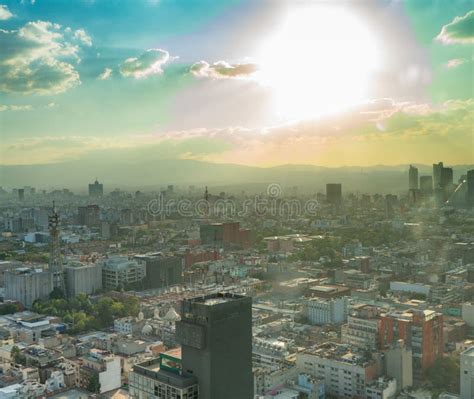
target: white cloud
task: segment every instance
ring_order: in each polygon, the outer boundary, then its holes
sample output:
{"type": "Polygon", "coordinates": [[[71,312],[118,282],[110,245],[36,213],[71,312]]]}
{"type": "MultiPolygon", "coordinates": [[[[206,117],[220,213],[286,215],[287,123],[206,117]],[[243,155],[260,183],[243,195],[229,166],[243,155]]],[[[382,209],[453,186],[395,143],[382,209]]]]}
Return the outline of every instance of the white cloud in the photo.
{"type": "Polygon", "coordinates": [[[13,15],[10,11],[6,5],[0,5],[0,20],[7,20],[13,17],[13,15]]]}
{"type": "Polygon", "coordinates": [[[113,70],[109,68],[105,68],[104,70],[98,77],[99,80],[107,80],[111,77],[113,70]]]}
{"type": "Polygon", "coordinates": [[[33,109],[32,105],[0,105],[0,112],[9,111],[29,111],[33,109]]]}
{"type": "Polygon", "coordinates": [[[77,39],[85,45],[89,47],[92,46],[92,40],[90,36],[86,33],[84,29],[79,29],[75,31],[74,36],[77,39]]]}
{"type": "Polygon", "coordinates": [[[224,79],[229,78],[247,78],[249,77],[258,70],[258,65],[251,63],[241,63],[231,64],[225,61],[221,61],[211,64],[205,61],[199,61],[191,66],[190,71],[195,76],[202,78],[224,79]]]}
{"type": "Polygon", "coordinates": [[[465,63],[467,61],[464,59],[452,59],[446,63],[445,62],[444,67],[450,69],[456,68],[461,65],[465,63]]]}
{"type": "Polygon", "coordinates": [[[441,42],[445,44],[467,44],[474,43],[474,9],[463,16],[459,16],[455,17],[453,21],[448,24],[443,26],[440,32],[436,38],[436,40],[441,42]]]}
{"type": "Polygon", "coordinates": [[[136,79],[146,78],[152,75],[161,74],[163,71],[162,67],[172,59],[167,51],[162,49],[150,49],[138,57],[127,58],[120,66],[120,73],[126,77],[132,77],[136,79]]]}
{"type": "Polygon", "coordinates": [[[70,61],[79,62],[80,46],[85,44],[83,38],[76,38],[68,28],[63,29],[59,24],[45,21],[29,22],[19,29],[9,31],[0,29],[0,42],[3,48],[3,53],[0,62],[0,91],[12,93],[49,95],[63,92],[80,84],[80,76],[70,61]]]}

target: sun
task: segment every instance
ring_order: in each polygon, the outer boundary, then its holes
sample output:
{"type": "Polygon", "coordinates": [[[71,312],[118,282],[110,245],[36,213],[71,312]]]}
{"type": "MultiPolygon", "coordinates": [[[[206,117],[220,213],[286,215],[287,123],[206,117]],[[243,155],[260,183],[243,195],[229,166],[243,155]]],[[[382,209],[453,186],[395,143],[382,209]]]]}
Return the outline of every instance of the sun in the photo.
{"type": "Polygon", "coordinates": [[[258,56],[260,71],[257,77],[260,82],[271,89],[276,117],[282,120],[314,118],[343,110],[367,99],[370,80],[379,65],[379,59],[375,37],[360,19],[342,7],[317,4],[309,5],[300,3],[288,11],[282,23],[271,36],[264,41],[258,56]]]}

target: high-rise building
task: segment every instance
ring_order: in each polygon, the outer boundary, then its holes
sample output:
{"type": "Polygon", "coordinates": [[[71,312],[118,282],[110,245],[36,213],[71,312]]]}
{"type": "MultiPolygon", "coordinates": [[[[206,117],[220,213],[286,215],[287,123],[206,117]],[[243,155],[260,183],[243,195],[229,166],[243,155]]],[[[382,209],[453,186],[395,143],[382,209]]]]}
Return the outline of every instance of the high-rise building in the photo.
{"type": "Polygon", "coordinates": [[[439,162],[438,164],[433,164],[433,187],[435,190],[441,188],[441,177],[443,166],[443,162],[439,162]]]}
{"type": "Polygon", "coordinates": [[[342,200],[342,185],[340,184],[333,183],[329,183],[327,184],[326,185],[326,198],[328,203],[332,204],[337,205],[341,204],[342,200]]]}
{"type": "Polygon", "coordinates": [[[440,185],[441,183],[441,188],[445,190],[449,190],[452,188],[453,184],[453,169],[451,168],[445,168],[443,167],[441,171],[441,178],[440,185]]]}
{"type": "Polygon", "coordinates": [[[160,252],[156,253],[151,253],[143,255],[136,255],[134,258],[140,263],[145,265],[147,278],[144,281],[144,289],[160,288],[182,283],[182,262],[180,257],[166,255],[160,252]]]}
{"type": "Polygon", "coordinates": [[[102,289],[102,268],[100,264],[91,264],[76,262],[71,262],[64,267],[66,280],[66,288],[68,296],[73,297],[80,293],[92,294],[101,289],[102,289]]]}
{"type": "Polygon", "coordinates": [[[5,286],[5,299],[15,300],[21,302],[26,307],[31,307],[35,300],[42,299],[47,299],[53,288],[52,274],[47,271],[42,271],[37,269],[25,268],[17,268],[14,270],[6,271],[4,276],[5,286]]]}
{"type": "Polygon", "coordinates": [[[467,171],[467,189],[466,198],[467,204],[470,208],[474,206],[474,169],[471,170],[467,171]]]}
{"type": "Polygon", "coordinates": [[[89,227],[96,227],[100,225],[100,209],[98,205],[90,205],[78,207],[78,224],[89,227]]]}
{"type": "Polygon", "coordinates": [[[460,360],[460,399],[472,399],[474,396],[474,345],[461,353],[460,360]]]}
{"type": "Polygon", "coordinates": [[[135,260],[132,260],[125,256],[112,256],[101,264],[102,268],[102,284],[105,289],[109,289],[126,288],[133,284],[141,283],[146,275],[145,265],[140,263],[135,260]]]}
{"type": "Polygon", "coordinates": [[[404,340],[407,345],[411,347],[413,363],[412,365],[413,373],[413,379],[417,381],[421,380],[423,371],[432,366],[437,359],[443,356],[444,350],[443,321],[443,315],[432,310],[423,310],[413,309],[402,312],[394,312],[381,315],[381,324],[379,336],[381,347],[388,347],[396,343],[400,339],[404,340]]]}
{"type": "Polygon", "coordinates": [[[410,165],[409,170],[409,190],[417,190],[418,188],[418,168],[414,167],[415,166],[410,165]]]}
{"type": "Polygon", "coordinates": [[[19,201],[23,201],[24,199],[25,194],[25,190],[22,188],[23,189],[18,189],[18,197],[19,201]]]}
{"type": "Polygon", "coordinates": [[[99,183],[97,178],[93,184],[89,184],[89,196],[94,197],[99,197],[103,196],[103,184],[99,183]]]}
{"type": "Polygon", "coordinates": [[[253,399],[252,348],[252,313],[251,309],[252,299],[248,297],[226,293],[220,293],[192,299],[184,300],[181,305],[181,321],[176,322],[176,337],[182,348],[182,368],[184,373],[196,376],[199,384],[199,399],[253,399]]]}
{"type": "Polygon", "coordinates": [[[423,195],[428,196],[432,194],[433,190],[433,180],[432,176],[420,176],[420,190],[423,195]]]}

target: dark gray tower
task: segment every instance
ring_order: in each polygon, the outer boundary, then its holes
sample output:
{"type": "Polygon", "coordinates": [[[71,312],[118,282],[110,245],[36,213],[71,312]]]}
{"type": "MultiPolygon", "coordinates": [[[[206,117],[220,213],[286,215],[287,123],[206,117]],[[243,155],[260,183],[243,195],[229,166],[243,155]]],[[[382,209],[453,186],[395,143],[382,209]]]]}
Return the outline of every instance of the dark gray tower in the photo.
{"type": "Polygon", "coordinates": [[[467,205],[470,207],[474,207],[474,169],[472,170],[467,171],[467,191],[466,195],[467,205]]]}
{"type": "Polygon", "coordinates": [[[409,190],[417,190],[418,188],[418,168],[414,167],[415,166],[410,165],[409,170],[409,190]]]}
{"type": "Polygon", "coordinates": [[[58,212],[57,212],[54,201],[52,214],[48,218],[51,243],[50,251],[49,270],[52,275],[53,281],[53,288],[59,288],[64,295],[65,293],[64,272],[62,262],[60,249],[59,226],[60,221],[58,212]]]}
{"type": "Polygon", "coordinates": [[[329,204],[340,205],[342,202],[342,185],[340,184],[333,183],[330,183],[326,184],[326,197],[327,201],[329,204]]]}
{"type": "Polygon", "coordinates": [[[220,293],[207,296],[184,300],[181,305],[181,321],[176,323],[176,334],[177,340],[182,346],[182,371],[197,376],[199,387],[199,399],[253,399],[252,348],[252,314],[251,309],[252,299],[248,297],[225,293],[220,293]]]}

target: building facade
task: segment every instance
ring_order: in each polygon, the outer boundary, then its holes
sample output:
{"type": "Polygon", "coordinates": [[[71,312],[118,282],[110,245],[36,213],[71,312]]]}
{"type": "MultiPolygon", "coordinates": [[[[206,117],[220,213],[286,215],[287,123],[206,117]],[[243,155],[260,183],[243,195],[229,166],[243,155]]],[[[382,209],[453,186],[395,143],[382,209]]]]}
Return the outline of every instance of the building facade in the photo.
{"type": "Polygon", "coordinates": [[[73,297],[81,293],[88,294],[92,294],[101,289],[102,289],[102,268],[100,264],[87,264],[76,262],[74,263],[70,263],[64,267],[66,282],[66,289],[68,296],[73,297]]]}
{"type": "Polygon", "coordinates": [[[5,272],[5,299],[15,300],[21,302],[26,307],[31,307],[35,300],[40,299],[47,299],[53,288],[53,281],[52,274],[48,271],[44,271],[39,269],[23,268],[17,268],[17,269],[5,272]]]}
{"type": "Polygon", "coordinates": [[[461,353],[460,360],[460,394],[461,399],[472,399],[474,396],[474,346],[467,349],[461,353]]]}
{"type": "Polygon", "coordinates": [[[232,294],[214,294],[206,296],[183,301],[181,308],[181,321],[176,322],[176,337],[182,348],[182,366],[184,371],[198,377],[200,399],[253,399],[252,350],[252,323],[251,298],[232,294]]]}
{"type": "Polygon", "coordinates": [[[166,354],[160,354],[160,357],[149,360],[135,365],[129,375],[129,390],[131,399],[150,399],[154,398],[167,399],[199,399],[199,387],[196,377],[183,372],[180,359],[166,354]]]}
{"type": "Polygon", "coordinates": [[[306,301],[307,316],[310,324],[315,325],[333,324],[342,323],[347,320],[348,308],[348,297],[343,297],[341,298],[325,299],[313,298],[306,301]]]}
{"type": "Polygon", "coordinates": [[[102,263],[102,283],[104,289],[111,289],[124,288],[132,284],[141,282],[146,277],[146,269],[144,264],[141,264],[135,260],[132,260],[124,256],[113,256],[102,263]]]}

